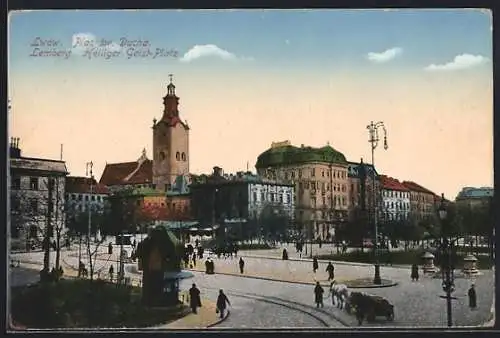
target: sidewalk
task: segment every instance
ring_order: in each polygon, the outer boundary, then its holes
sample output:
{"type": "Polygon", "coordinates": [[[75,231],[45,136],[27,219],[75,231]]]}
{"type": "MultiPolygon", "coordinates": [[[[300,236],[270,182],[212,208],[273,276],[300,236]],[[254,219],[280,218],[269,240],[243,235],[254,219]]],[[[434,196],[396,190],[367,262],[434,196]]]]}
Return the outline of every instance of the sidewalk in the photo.
{"type": "MultiPolygon", "coordinates": [[[[241,274],[239,268],[239,258],[232,258],[222,259],[213,258],[215,269],[215,274],[220,274],[276,281],[313,285],[318,281],[323,285],[329,285],[328,274],[325,270],[325,265],[321,263],[318,270],[315,274],[312,270],[312,264],[306,267],[298,265],[292,261],[285,261],[277,262],[274,260],[267,261],[253,259],[245,260],[244,274],[241,274]]],[[[335,278],[338,283],[348,280],[357,279],[363,276],[354,271],[350,274],[343,270],[341,275],[337,273],[335,278]]],[[[205,260],[197,261],[197,265],[192,269],[187,269],[192,271],[205,272],[205,260]]]]}

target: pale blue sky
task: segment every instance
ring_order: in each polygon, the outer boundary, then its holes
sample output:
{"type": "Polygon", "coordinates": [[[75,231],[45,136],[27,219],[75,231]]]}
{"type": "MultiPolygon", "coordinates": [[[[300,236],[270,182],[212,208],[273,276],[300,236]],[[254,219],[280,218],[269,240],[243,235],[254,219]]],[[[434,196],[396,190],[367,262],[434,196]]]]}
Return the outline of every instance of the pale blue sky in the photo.
{"type": "MultiPolygon", "coordinates": [[[[362,69],[369,66],[365,56],[370,52],[380,52],[395,47],[403,48],[404,56],[390,63],[394,70],[410,67],[422,68],[431,63],[447,63],[455,56],[464,53],[482,55],[491,59],[492,52],[491,19],[488,13],[475,10],[397,10],[389,11],[367,10],[300,10],[280,11],[276,10],[218,11],[51,11],[15,13],[10,16],[10,45],[11,66],[24,68],[66,65],[60,60],[38,58],[36,63],[28,57],[30,50],[29,44],[35,35],[48,38],[60,39],[69,46],[73,33],[92,33],[97,37],[116,41],[123,36],[148,39],[153,46],[177,49],[182,55],[194,45],[213,44],[238,56],[251,57],[255,61],[247,65],[268,68],[280,67],[284,69],[305,67],[312,71],[319,68],[338,69],[355,66],[362,69]]],[[[147,61],[148,65],[174,62],[169,60],[147,61]]],[[[109,63],[104,60],[97,60],[91,66],[109,63]]],[[[65,63],[71,65],[76,61],[72,58],[65,63]]],[[[144,63],[144,60],[134,59],[135,63],[144,63]]],[[[131,67],[131,62],[118,63],[131,67]]]]}

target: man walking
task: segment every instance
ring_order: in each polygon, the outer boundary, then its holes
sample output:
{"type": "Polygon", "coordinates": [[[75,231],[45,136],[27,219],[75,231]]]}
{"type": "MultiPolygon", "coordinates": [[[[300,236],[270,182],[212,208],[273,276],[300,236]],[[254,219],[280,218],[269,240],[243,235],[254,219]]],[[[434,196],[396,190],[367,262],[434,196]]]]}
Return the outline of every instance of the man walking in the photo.
{"type": "Polygon", "coordinates": [[[475,286],[473,283],[468,291],[469,302],[469,306],[472,311],[473,310],[477,308],[477,297],[476,293],[475,286]]]}
{"type": "Polygon", "coordinates": [[[315,274],[318,269],[319,265],[318,266],[318,261],[316,257],[314,257],[313,260],[313,271],[315,274]]]}
{"type": "Polygon", "coordinates": [[[315,301],[316,305],[319,309],[320,306],[323,307],[323,296],[324,290],[320,284],[321,283],[317,282],[315,288],[314,287],[315,301]]]}
{"type": "Polygon", "coordinates": [[[111,263],[109,270],[109,277],[111,282],[113,282],[114,268],[112,264],[111,263]]]}
{"type": "Polygon", "coordinates": [[[240,273],[243,274],[244,272],[244,267],[245,263],[242,257],[240,257],[239,262],[240,273]]]}
{"type": "Polygon", "coordinates": [[[192,286],[189,291],[190,299],[190,306],[192,310],[192,311],[195,315],[197,312],[197,307],[201,307],[202,306],[201,303],[200,292],[198,288],[197,289],[196,284],[193,283],[192,286]]]}
{"type": "Polygon", "coordinates": [[[216,308],[217,306],[216,310],[219,314],[220,312],[220,317],[221,319],[224,318],[224,312],[226,308],[226,304],[230,306],[231,305],[227,297],[224,293],[222,289],[220,289],[219,294],[217,299],[216,308]]]}
{"type": "Polygon", "coordinates": [[[334,267],[332,263],[330,262],[329,262],[326,269],[326,272],[328,272],[328,281],[330,281],[334,279],[334,267]]]}

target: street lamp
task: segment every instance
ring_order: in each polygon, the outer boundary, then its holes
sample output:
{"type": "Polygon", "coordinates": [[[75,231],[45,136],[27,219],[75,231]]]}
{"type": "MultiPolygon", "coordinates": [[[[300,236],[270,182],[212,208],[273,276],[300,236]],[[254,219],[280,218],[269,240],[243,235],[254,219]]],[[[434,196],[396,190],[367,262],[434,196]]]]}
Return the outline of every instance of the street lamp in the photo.
{"type": "MultiPolygon", "coordinates": [[[[93,170],[92,172],[93,166],[93,162],[91,161],[86,163],[86,176],[90,176],[90,191],[89,202],[87,206],[88,208],[88,223],[87,236],[87,240],[88,250],[90,250],[91,226],[91,218],[92,214],[91,210],[92,206],[92,193],[93,185],[92,187],[93,181],[93,170]]],[[[90,253],[89,255],[89,264],[91,263],[90,260],[91,260],[90,253]]]]}
{"type": "Polygon", "coordinates": [[[367,127],[369,134],[369,138],[368,142],[371,143],[372,167],[373,167],[372,174],[373,175],[372,180],[373,204],[373,215],[375,238],[374,244],[375,266],[374,284],[381,285],[380,269],[380,265],[378,259],[378,235],[377,212],[378,214],[377,201],[376,186],[375,182],[376,178],[375,174],[374,151],[378,145],[379,137],[378,130],[382,127],[384,134],[384,149],[387,150],[388,149],[387,136],[387,132],[384,123],[380,121],[375,123],[372,121],[367,127]]]}
{"type": "Polygon", "coordinates": [[[445,203],[444,194],[442,194],[440,206],[438,209],[438,215],[441,222],[441,230],[442,238],[441,247],[442,257],[447,259],[442,261],[441,265],[442,279],[442,286],[443,290],[446,294],[445,298],[447,302],[447,323],[448,327],[452,327],[452,294],[455,289],[453,271],[452,255],[453,253],[453,242],[449,238],[447,222],[447,212],[445,203]]]}

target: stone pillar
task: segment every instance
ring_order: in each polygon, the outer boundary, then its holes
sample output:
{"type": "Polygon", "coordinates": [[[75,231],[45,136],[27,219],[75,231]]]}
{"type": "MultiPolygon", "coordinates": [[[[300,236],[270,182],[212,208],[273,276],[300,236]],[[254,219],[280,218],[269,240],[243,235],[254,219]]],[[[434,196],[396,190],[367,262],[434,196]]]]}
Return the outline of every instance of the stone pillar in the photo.
{"type": "Polygon", "coordinates": [[[423,262],[423,272],[426,273],[434,273],[436,272],[436,268],[434,264],[434,258],[435,258],[433,254],[429,252],[425,252],[422,256],[423,262]]]}

